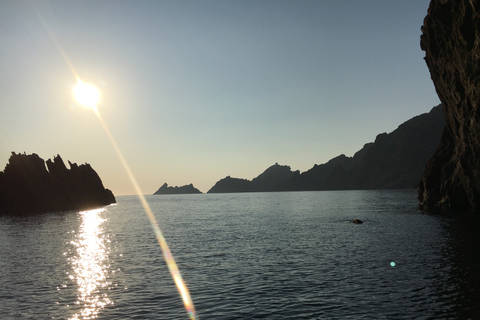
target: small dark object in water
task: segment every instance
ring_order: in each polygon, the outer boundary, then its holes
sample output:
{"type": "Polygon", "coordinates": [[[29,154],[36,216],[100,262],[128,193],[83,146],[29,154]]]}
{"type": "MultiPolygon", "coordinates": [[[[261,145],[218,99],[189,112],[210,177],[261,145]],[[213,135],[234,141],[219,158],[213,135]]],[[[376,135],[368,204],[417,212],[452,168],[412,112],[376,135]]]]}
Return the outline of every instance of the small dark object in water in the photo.
{"type": "Polygon", "coordinates": [[[352,222],[355,224],[361,224],[364,222],[358,219],[354,219],[352,222]]]}

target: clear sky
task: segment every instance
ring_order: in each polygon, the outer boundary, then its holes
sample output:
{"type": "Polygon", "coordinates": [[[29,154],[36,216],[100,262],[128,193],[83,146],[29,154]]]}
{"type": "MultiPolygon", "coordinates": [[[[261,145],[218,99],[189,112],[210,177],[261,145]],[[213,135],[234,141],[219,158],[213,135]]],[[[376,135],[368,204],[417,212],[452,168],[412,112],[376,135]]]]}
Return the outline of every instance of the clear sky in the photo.
{"type": "Polygon", "coordinates": [[[398,125],[416,115],[427,112],[439,103],[419,46],[420,29],[429,4],[428,0],[284,0],[108,1],[32,1],[0,0],[0,171],[5,167],[11,151],[37,154],[46,160],[59,153],[65,161],[91,164],[103,181],[117,195],[135,193],[110,143],[93,111],[76,105],[72,92],[76,80],[62,54],[62,49],[82,80],[97,85],[103,94],[98,108],[116,140],[145,194],[152,194],[165,182],[172,186],[192,183],[204,193],[224,176],[252,179],[275,162],[291,166],[293,170],[305,171],[342,153],[351,156],[380,133],[393,131],[398,125]]]}

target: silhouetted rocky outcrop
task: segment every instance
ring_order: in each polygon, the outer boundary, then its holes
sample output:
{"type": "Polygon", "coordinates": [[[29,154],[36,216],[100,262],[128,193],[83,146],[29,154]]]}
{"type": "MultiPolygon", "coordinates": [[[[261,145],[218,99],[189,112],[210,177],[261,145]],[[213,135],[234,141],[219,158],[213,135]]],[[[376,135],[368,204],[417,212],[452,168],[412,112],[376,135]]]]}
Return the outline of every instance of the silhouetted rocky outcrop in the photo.
{"type": "Polygon", "coordinates": [[[59,155],[46,162],[36,154],[26,155],[13,152],[3,172],[0,172],[0,214],[26,214],[42,212],[90,209],[116,202],[113,193],[104,187],[98,174],[87,164],[80,165],[69,163],[71,169],[67,169],[63,161],[59,155]]]}
{"type": "Polygon", "coordinates": [[[167,185],[169,184],[165,183],[154,193],[154,195],[171,194],[196,194],[203,193],[197,189],[191,184],[179,187],[178,186],[172,187],[167,185]]]}
{"type": "Polygon", "coordinates": [[[262,192],[275,191],[277,190],[277,186],[284,181],[291,179],[294,177],[299,175],[301,173],[298,171],[292,171],[290,166],[284,165],[279,165],[277,162],[276,164],[268,168],[261,174],[252,180],[251,183],[253,191],[258,191],[262,192]]]}
{"type": "Polygon", "coordinates": [[[216,183],[207,193],[230,193],[249,192],[253,192],[251,181],[246,179],[234,178],[227,176],[216,183]]]}
{"type": "Polygon", "coordinates": [[[292,172],[290,166],[283,166],[276,163],[276,164],[268,168],[261,174],[252,180],[250,180],[227,177],[218,181],[207,193],[223,193],[246,192],[263,192],[276,191],[278,184],[293,177],[294,176],[299,174],[299,171],[292,172]]]}
{"type": "Polygon", "coordinates": [[[434,108],[428,113],[417,116],[405,122],[392,132],[379,134],[373,143],[368,143],[352,157],[348,157],[343,154],[321,165],[316,165],[309,170],[300,174],[298,171],[293,172],[289,166],[281,166],[277,164],[269,168],[263,173],[251,181],[242,179],[227,177],[219,181],[207,193],[234,192],[298,191],[362,189],[393,189],[416,188],[427,161],[437,148],[445,124],[441,105],[434,108]]]}
{"type": "Polygon", "coordinates": [[[425,59],[438,95],[442,102],[446,123],[439,147],[433,156],[428,162],[420,182],[418,190],[418,198],[421,207],[428,210],[447,209],[480,210],[480,91],[479,87],[480,79],[480,0],[432,0],[422,28],[421,47],[426,53],[425,59]]]}

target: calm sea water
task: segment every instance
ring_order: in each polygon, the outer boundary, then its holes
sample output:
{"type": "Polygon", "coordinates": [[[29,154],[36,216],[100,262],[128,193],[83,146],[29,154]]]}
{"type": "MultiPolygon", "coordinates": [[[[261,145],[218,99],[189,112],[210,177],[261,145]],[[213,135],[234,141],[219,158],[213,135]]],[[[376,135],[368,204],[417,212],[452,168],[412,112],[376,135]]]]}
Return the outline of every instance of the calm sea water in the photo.
{"type": "MultiPolygon", "coordinates": [[[[343,191],[339,192],[301,192],[151,196],[147,198],[159,222],[193,298],[200,319],[474,319],[480,317],[480,270],[478,221],[426,215],[418,210],[414,191],[343,191]],[[363,220],[361,226],[350,223],[355,218],[363,220]]],[[[132,196],[117,197],[118,204],[92,211],[52,213],[26,217],[0,217],[0,319],[187,319],[187,315],[166,266],[149,222],[137,198],[132,196]]]]}

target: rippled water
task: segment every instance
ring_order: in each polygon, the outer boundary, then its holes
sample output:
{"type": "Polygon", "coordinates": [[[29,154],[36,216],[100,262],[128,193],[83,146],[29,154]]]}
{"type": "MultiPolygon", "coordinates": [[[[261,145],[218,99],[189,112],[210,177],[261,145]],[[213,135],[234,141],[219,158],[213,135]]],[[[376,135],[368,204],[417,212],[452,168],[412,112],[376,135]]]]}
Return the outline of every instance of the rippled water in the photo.
{"type": "MultiPolygon", "coordinates": [[[[302,192],[150,196],[146,197],[159,222],[193,298],[199,317],[205,319],[402,319],[480,318],[480,265],[478,221],[426,215],[418,211],[414,191],[341,191],[337,192],[302,192]],[[355,218],[363,220],[361,226],[350,223],[355,218]]],[[[84,212],[51,213],[26,217],[0,217],[0,319],[187,319],[187,315],[166,266],[149,222],[136,197],[117,197],[118,204],[101,209],[84,212]]]]}

